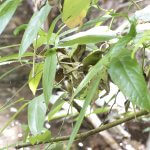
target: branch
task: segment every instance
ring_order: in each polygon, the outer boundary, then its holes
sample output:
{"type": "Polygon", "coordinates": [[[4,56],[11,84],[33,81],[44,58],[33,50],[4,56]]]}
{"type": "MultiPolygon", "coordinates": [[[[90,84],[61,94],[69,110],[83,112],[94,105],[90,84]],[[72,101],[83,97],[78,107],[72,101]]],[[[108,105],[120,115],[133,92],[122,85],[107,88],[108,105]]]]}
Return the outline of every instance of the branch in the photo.
{"type": "MultiPolygon", "coordinates": [[[[129,114],[127,117],[119,119],[108,124],[104,125],[101,126],[95,129],[85,132],[78,134],[77,135],[75,139],[77,140],[87,138],[87,137],[95,134],[108,129],[123,123],[131,120],[138,117],[145,115],[147,115],[149,112],[143,110],[141,111],[140,111],[136,113],[129,114]]],[[[56,142],[69,140],[70,136],[63,136],[61,137],[55,138],[51,138],[49,142],[42,143],[44,142],[37,143],[33,145],[30,143],[26,143],[21,145],[17,145],[15,148],[17,149],[25,147],[33,146],[43,144],[56,142]]]]}

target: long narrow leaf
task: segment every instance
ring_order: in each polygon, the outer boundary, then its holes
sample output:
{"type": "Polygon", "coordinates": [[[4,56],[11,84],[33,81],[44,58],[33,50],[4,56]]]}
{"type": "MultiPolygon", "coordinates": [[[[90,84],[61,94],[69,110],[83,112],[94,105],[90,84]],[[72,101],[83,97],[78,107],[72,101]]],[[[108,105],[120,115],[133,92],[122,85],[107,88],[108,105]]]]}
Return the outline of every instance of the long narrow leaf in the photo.
{"type": "Polygon", "coordinates": [[[90,84],[91,89],[89,93],[88,91],[88,93],[85,100],[83,107],[81,110],[80,114],[79,115],[77,123],[76,121],[75,127],[74,127],[69,140],[68,145],[66,150],[69,150],[77,134],[82,122],[86,111],[88,106],[94,97],[95,96],[96,90],[98,86],[101,79],[101,77],[99,76],[97,76],[96,80],[92,80],[90,84]]]}
{"type": "Polygon", "coordinates": [[[56,70],[57,64],[57,59],[56,52],[55,50],[51,50],[49,54],[47,56],[45,60],[44,66],[43,69],[43,78],[42,82],[43,86],[43,90],[45,101],[45,102],[48,106],[48,103],[52,94],[53,85],[54,83],[56,70]]]}
{"type": "Polygon", "coordinates": [[[44,7],[42,7],[40,11],[36,12],[35,13],[32,17],[23,36],[23,37],[19,51],[19,56],[21,57],[27,49],[35,39],[40,28],[46,19],[49,13],[51,8],[49,4],[45,5],[44,7]]]}
{"type": "Polygon", "coordinates": [[[5,2],[0,5],[0,23],[1,21],[0,28],[0,34],[2,33],[5,28],[12,17],[16,10],[16,9],[22,0],[6,0],[5,2]]]}
{"type": "Polygon", "coordinates": [[[60,41],[61,44],[60,45],[64,46],[68,46],[76,44],[81,44],[96,43],[104,41],[107,41],[111,39],[116,38],[116,33],[111,30],[106,26],[97,26],[99,27],[94,27],[86,31],[80,32],[65,38],[60,41]]]}

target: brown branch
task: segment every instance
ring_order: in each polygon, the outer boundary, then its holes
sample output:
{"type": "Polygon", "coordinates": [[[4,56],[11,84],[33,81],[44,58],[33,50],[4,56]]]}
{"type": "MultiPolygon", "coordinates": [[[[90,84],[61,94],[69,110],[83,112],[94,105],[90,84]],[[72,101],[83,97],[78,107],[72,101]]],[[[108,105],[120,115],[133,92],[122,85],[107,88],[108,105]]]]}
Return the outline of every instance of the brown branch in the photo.
{"type": "MultiPolygon", "coordinates": [[[[105,125],[103,125],[95,129],[91,130],[87,132],[85,132],[78,134],[77,135],[75,139],[77,140],[87,138],[87,137],[95,134],[108,129],[116,126],[123,123],[131,120],[135,118],[136,116],[136,118],[144,115],[147,115],[149,112],[143,110],[141,111],[140,111],[136,113],[129,114],[127,117],[123,118],[117,120],[112,122],[105,125]]],[[[17,149],[25,147],[33,146],[43,144],[56,142],[69,140],[70,136],[63,136],[61,137],[55,138],[51,138],[49,142],[42,143],[44,142],[37,143],[33,145],[31,143],[27,143],[19,145],[18,144],[15,148],[17,149]]]]}

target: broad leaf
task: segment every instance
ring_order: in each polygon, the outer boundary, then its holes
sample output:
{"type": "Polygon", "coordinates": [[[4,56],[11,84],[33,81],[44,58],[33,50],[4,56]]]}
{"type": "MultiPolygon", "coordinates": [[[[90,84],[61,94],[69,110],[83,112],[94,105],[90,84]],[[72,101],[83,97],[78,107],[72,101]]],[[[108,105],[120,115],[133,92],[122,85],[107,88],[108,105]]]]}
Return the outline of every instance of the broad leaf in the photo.
{"type": "Polygon", "coordinates": [[[41,95],[35,98],[29,103],[28,108],[28,123],[30,130],[33,135],[39,134],[43,131],[44,127],[44,124],[46,112],[46,106],[45,104],[43,95],[41,95]]]}
{"type": "Polygon", "coordinates": [[[33,70],[33,67],[29,75],[29,81],[28,82],[30,83],[28,83],[31,90],[34,95],[35,95],[36,91],[42,76],[43,70],[43,64],[39,63],[41,64],[35,64],[35,68],[33,70]]]}
{"type": "Polygon", "coordinates": [[[26,30],[23,36],[23,37],[19,51],[19,56],[21,57],[27,49],[36,38],[37,36],[37,34],[40,28],[46,19],[50,11],[51,8],[48,4],[46,5],[43,7],[42,7],[40,11],[34,13],[34,14],[30,20],[26,30]]]}
{"type": "Polygon", "coordinates": [[[71,36],[65,38],[60,41],[61,46],[69,46],[75,44],[81,44],[96,43],[104,41],[107,41],[116,37],[116,33],[114,31],[110,30],[109,30],[107,26],[98,26],[83,32],[80,32],[71,36]]]}
{"type": "Polygon", "coordinates": [[[57,64],[57,58],[55,49],[54,51],[52,48],[46,57],[43,69],[43,79],[42,83],[43,85],[43,89],[45,101],[45,102],[48,106],[48,103],[52,94],[53,85],[54,83],[56,70],[57,64]]]}
{"type": "Polygon", "coordinates": [[[12,17],[16,10],[16,9],[22,0],[6,0],[5,2],[0,5],[0,23],[1,21],[0,28],[0,34],[2,33],[5,28],[12,17]]]}
{"type": "Polygon", "coordinates": [[[132,59],[131,57],[131,53],[129,53],[126,49],[126,54],[123,54],[123,56],[121,56],[112,61],[110,66],[109,73],[113,81],[119,88],[124,94],[127,98],[128,97],[131,102],[137,105],[142,108],[146,109],[150,111],[150,96],[146,83],[142,74],[142,71],[135,59],[132,59]]]}
{"type": "Polygon", "coordinates": [[[93,66],[88,73],[84,78],[80,84],[79,84],[72,97],[72,99],[83,89],[94,76],[100,72],[105,71],[105,70],[109,65],[112,60],[120,55],[124,49],[125,46],[132,40],[135,35],[135,28],[134,24],[130,26],[132,27],[131,28],[129,34],[128,34],[120,39],[113,47],[108,54],[107,54],[96,63],[97,64],[93,66]]]}
{"type": "Polygon", "coordinates": [[[77,134],[83,120],[88,106],[93,99],[97,90],[99,83],[101,79],[101,78],[100,74],[99,76],[96,76],[95,79],[92,80],[89,86],[91,87],[90,90],[91,88],[90,93],[89,91],[85,99],[83,107],[80,112],[78,119],[75,125],[75,127],[74,127],[72,132],[67,146],[67,150],[69,150],[77,134]]]}
{"type": "Polygon", "coordinates": [[[62,16],[63,21],[65,22],[68,27],[72,28],[78,26],[76,25],[81,25],[82,23],[83,18],[85,17],[90,4],[91,0],[73,0],[75,1],[71,0],[65,0],[64,2],[62,16]]]}

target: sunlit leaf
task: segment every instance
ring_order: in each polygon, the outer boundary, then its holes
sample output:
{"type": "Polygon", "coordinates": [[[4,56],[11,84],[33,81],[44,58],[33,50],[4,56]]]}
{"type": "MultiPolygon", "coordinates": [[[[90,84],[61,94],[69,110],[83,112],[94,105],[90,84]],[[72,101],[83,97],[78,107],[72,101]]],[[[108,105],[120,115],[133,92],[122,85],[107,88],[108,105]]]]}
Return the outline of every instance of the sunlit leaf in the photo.
{"type": "Polygon", "coordinates": [[[65,22],[68,27],[72,28],[78,26],[76,25],[81,25],[82,23],[83,18],[85,17],[90,4],[91,0],[74,0],[76,1],[69,0],[65,0],[64,2],[62,16],[63,21],[65,22]]]}
{"type": "Polygon", "coordinates": [[[60,45],[63,46],[69,46],[75,44],[81,44],[96,43],[104,41],[107,41],[116,37],[116,33],[111,30],[109,30],[107,26],[97,26],[99,27],[95,27],[90,29],[86,31],[80,32],[73,35],[65,38],[61,40],[60,41],[60,45]]]}
{"type": "Polygon", "coordinates": [[[1,4],[0,7],[0,23],[1,21],[0,28],[0,34],[2,33],[5,28],[12,17],[16,10],[16,9],[22,0],[7,0],[1,4]]]}
{"type": "Polygon", "coordinates": [[[36,91],[42,76],[43,70],[43,64],[39,63],[41,64],[35,64],[34,70],[33,67],[29,75],[29,81],[28,82],[30,83],[28,83],[31,90],[34,95],[35,95],[36,91]]]}
{"type": "Polygon", "coordinates": [[[52,49],[50,49],[50,50],[46,57],[43,69],[43,78],[42,82],[43,86],[44,98],[45,98],[45,102],[47,105],[49,101],[52,94],[53,85],[54,83],[56,70],[57,64],[57,60],[56,51],[52,49]]]}
{"type": "Polygon", "coordinates": [[[26,30],[23,36],[23,38],[21,42],[21,45],[19,51],[19,56],[21,57],[27,49],[36,38],[39,30],[42,25],[46,19],[49,13],[51,8],[50,5],[46,4],[48,5],[43,6],[40,10],[40,11],[34,13],[34,14],[30,20],[26,30]]]}
{"type": "Polygon", "coordinates": [[[28,108],[28,123],[30,130],[33,135],[39,134],[43,131],[44,127],[44,124],[46,112],[46,107],[44,99],[44,97],[45,96],[41,95],[37,97],[36,97],[29,103],[28,108]]]}

